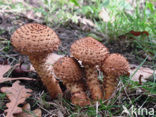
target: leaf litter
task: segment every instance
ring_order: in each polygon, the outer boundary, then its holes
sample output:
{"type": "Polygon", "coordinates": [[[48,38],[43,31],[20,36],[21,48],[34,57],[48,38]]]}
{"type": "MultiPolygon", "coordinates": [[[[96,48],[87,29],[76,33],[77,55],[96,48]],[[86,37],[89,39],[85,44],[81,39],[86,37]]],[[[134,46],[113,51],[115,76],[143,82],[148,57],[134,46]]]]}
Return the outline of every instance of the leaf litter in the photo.
{"type": "Polygon", "coordinates": [[[41,113],[41,109],[38,108],[32,111],[31,108],[30,104],[28,103],[26,104],[22,107],[23,111],[22,112],[15,115],[15,117],[41,117],[42,111],[41,113]]]}
{"type": "Polygon", "coordinates": [[[0,65],[0,83],[1,83],[14,80],[33,80],[35,79],[25,77],[13,78],[4,78],[3,75],[11,69],[11,66],[9,65],[0,65]]]}
{"type": "Polygon", "coordinates": [[[152,76],[156,75],[156,72],[153,70],[149,68],[145,67],[141,67],[138,69],[139,66],[132,64],[129,66],[131,67],[129,73],[130,71],[130,75],[132,75],[132,79],[130,80],[137,81],[139,82],[141,79],[141,82],[148,82],[146,81],[152,77],[152,76]]]}
{"type": "Polygon", "coordinates": [[[29,94],[33,91],[30,89],[26,89],[25,86],[23,86],[19,84],[21,82],[19,81],[15,81],[17,82],[13,83],[12,87],[3,87],[1,88],[1,92],[6,93],[6,95],[10,101],[10,102],[6,104],[7,108],[5,111],[7,113],[6,116],[7,117],[14,117],[14,114],[20,113],[22,112],[22,108],[18,107],[18,105],[24,103],[26,99],[27,98],[32,94],[29,94]]]}

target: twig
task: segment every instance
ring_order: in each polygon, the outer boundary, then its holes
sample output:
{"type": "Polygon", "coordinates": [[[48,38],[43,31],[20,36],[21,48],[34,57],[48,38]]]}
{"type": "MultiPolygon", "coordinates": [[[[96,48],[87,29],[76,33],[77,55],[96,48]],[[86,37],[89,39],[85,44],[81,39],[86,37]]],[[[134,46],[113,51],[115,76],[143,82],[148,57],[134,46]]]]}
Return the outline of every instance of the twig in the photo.
{"type": "Polygon", "coordinates": [[[20,80],[36,80],[36,79],[24,77],[19,77],[21,78],[2,78],[0,79],[0,83],[7,82],[7,81],[20,80]]]}
{"type": "Polygon", "coordinates": [[[43,110],[49,114],[53,114],[51,112],[47,110],[39,104],[37,103],[38,106],[43,110]]]}
{"type": "MultiPolygon", "coordinates": [[[[125,88],[123,88],[126,95],[132,104],[132,101],[128,95],[127,90],[126,92],[125,88]]],[[[125,87],[123,83],[124,82],[120,83],[124,86],[122,87],[125,87]]]]}
{"type": "Polygon", "coordinates": [[[96,101],[96,117],[98,117],[98,105],[99,107],[98,101],[96,101]]]}

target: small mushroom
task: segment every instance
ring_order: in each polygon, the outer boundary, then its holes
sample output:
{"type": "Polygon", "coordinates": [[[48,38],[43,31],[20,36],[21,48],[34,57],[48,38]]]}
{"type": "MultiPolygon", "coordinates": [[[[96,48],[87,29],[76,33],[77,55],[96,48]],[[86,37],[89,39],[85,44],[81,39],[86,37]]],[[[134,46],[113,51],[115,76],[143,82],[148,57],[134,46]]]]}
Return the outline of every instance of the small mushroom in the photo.
{"type": "Polygon", "coordinates": [[[62,91],[58,83],[54,77],[55,76],[51,73],[53,72],[49,70],[49,65],[45,63],[49,54],[50,53],[57,49],[60,43],[60,41],[58,37],[54,31],[50,28],[46,26],[39,24],[35,23],[31,23],[22,26],[15,31],[12,35],[11,38],[11,42],[17,51],[25,55],[28,55],[30,60],[34,67],[37,72],[41,78],[41,79],[43,83],[47,88],[52,98],[55,98],[58,94],[62,94],[62,91]]]}
{"type": "Polygon", "coordinates": [[[74,43],[72,44],[70,52],[71,52],[72,56],[73,56],[77,59],[81,61],[82,61],[83,67],[84,65],[86,75],[87,83],[88,86],[91,94],[92,99],[95,100],[99,100],[103,98],[103,96],[99,81],[98,80],[98,74],[96,66],[99,65],[101,65],[102,61],[106,58],[107,54],[109,53],[108,50],[103,44],[96,40],[91,37],[87,37],[78,40],[74,43]]]}
{"type": "Polygon", "coordinates": [[[105,76],[103,85],[104,85],[105,94],[104,99],[109,99],[112,95],[115,90],[116,87],[118,82],[118,78],[123,75],[127,75],[129,74],[128,70],[129,72],[129,64],[125,57],[121,56],[123,55],[117,54],[110,54],[105,60],[103,63],[102,67],[101,68],[105,76]]]}
{"type": "Polygon", "coordinates": [[[85,90],[84,87],[84,82],[82,81],[83,75],[82,71],[79,64],[74,58],[68,57],[62,57],[64,58],[60,58],[53,66],[54,71],[55,75],[61,79],[63,82],[65,86],[66,84],[67,89],[71,92],[71,97],[72,95],[71,99],[73,104],[81,106],[85,106],[90,104],[89,100],[87,96],[84,91],[85,90]]]}

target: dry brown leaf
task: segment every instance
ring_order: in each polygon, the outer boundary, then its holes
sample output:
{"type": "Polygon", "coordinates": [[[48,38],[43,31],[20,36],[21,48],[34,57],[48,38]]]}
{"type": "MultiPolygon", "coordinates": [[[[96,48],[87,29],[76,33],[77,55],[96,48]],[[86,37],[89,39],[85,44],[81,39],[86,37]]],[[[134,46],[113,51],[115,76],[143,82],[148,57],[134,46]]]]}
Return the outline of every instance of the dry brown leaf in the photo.
{"type": "Polygon", "coordinates": [[[3,77],[4,73],[5,73],[12,67],[9,65],[0,65],[0,77],[3,77]]]}
{"type": "Polygon", "coordinates": [[[109,14],[105,8],[102,8],[102,9],[99,14],[99,17],[105,22],[109,22],[109,21],[113,22],[115,20],[114,16],[113,18],[110,18],[109,14]]]}
{"type": "Polygon", "coordinates": [[[24,102],[26,98],[28,98],[31,94],[29,93],[33,91],[30,89],[26,89],[25,86],[23,86],[19,84],[21,82],[19,81],[15,81],[17,82],[13,83],[12,87],[2,87],[1,90],[4,94],[5,92],[8,98],[9,98],[10,102],[6,104],[6,107],[9,108],[5,110],[6,114],[7,112],[6,117],[15,117],[12,115],[18,113],[22,112],[22,110],[19,106],[18,108],[18,105],[24,102]]]}
{"type": "MultiPolygon", "coordinates": [[[[140,66],[138,66],[131,64],[130,67],[131,68],[130,71],[129,70],[131,77],[133,75],[132,79],[131,80],[135,81],[139,81],[139,78],[141,78],[141,82],[146,82],[146,80],[152,76],[154,72],[155,71],[149,68],[141,67],[139,69],[138,68],[140,66]],[[138,69],[138,70],[134,75],[134,72],[138,69]]],[[[156,71],[155,74],[156,76],[156,71]]]]}
{"type": "Polygon", "coordinates": [[[86,25],[93,27],[95,27],[95,25],[92,20],[84,18],[82,18],[79,16],[77,17],[80,23],[86,25]]]}
{"type": "Polygon", "coordinates": [[[11,69],[11,66],[9,65],[0,65],[0,83],[7,82],[5,81],[19,80],[33,80],[35,79],[25,77],[13,78],[4,78],[3,75],[11,69]]]}
{"type": "Polygon", "coordinates": [[[24,111],[20,113],[15,115],[15,117],[41,117],[41,112],[42,114],[41,109],[36,109],[32,111],[31,112],[31,108],[29,103],[25,104],[22,108],[23,110],[24,111]]]}

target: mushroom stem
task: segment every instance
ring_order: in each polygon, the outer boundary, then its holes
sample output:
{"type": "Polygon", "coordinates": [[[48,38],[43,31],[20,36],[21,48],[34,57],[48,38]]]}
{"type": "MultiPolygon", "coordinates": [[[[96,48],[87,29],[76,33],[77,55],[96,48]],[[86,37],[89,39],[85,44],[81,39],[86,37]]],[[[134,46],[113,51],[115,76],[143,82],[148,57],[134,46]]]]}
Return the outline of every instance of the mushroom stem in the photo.
{"type": "Polygon", "coordinates": [[[103,99],[103,96],[99,81],[98,80],[98,74],[96,66],[92,65],[90,65],[84,64],[86,76],[87,85],[88,85],[91,95],[92,99],[94,100],[98,100],[103,99]]]}
{"type": "Polygon", "coordinates": [[[85,106],[90,104],[90,100],[89,99],[85,93],[84,88],[84,82],[78,81],[77,82],[69,83],[66,84],[67,89],[71,92],[71,98],[72,104],[81,106],[85,106]]]}
{"type": "Polygon", "coordinates": [[[109,99],[115,90],[118,83],[119,77],[125,75],[127,75],[128,77],[129,71],[128,73],[129,69],[129,64],[125,57],[119,54],[110,54],[104,61],[101,67],[101,69],[106,77],[104,79],[104,84],[103,82],[105,93],[104,99],[109,99]]]}
{"type": "Polygon", "coordinates": [[[47,88],[47,89],[49,93],[52,97],[52,98],[56,98],[59,94],[62,94],[62,91],[59,85],[59,84],[55,78],[54,75],[50,69],[50,65],[46,64],[47,56],[48,55],[40,55],[42,56],[37,57],[39,56],[29,56],[29,58],[34,67],[36,71],[39,75],[40,76],[43,83],[47,88]]]}
{"type": "Polygon", "coordinates": [[[104,79],[104,83],[103,84],[105,94],[104,97],[105,101],[106,100],[110,98],[114,92],[116,88],[117,84],[116,78],[112,76],[106,76],[104,79]]]}

